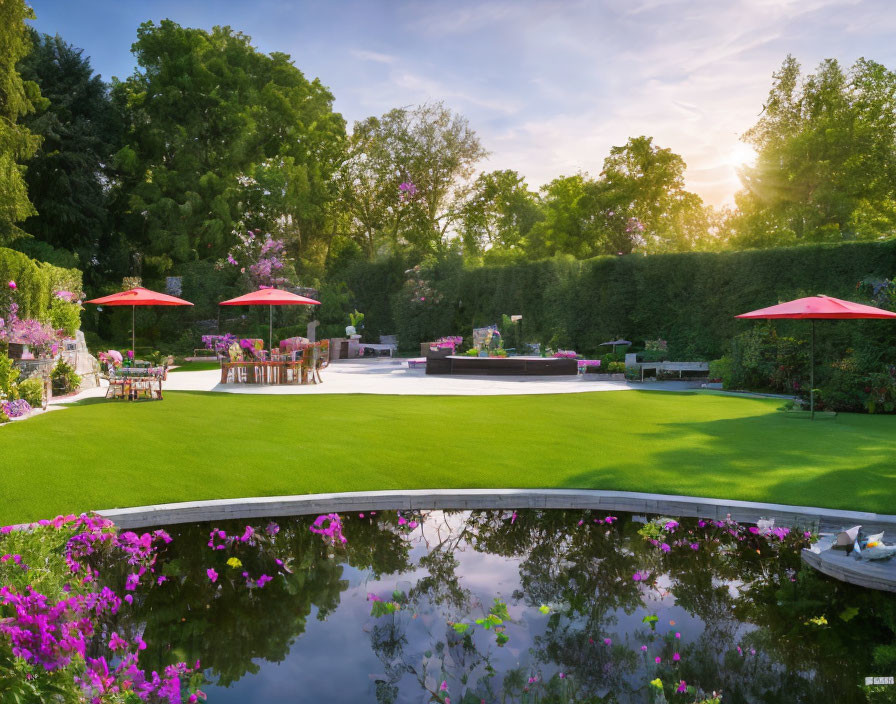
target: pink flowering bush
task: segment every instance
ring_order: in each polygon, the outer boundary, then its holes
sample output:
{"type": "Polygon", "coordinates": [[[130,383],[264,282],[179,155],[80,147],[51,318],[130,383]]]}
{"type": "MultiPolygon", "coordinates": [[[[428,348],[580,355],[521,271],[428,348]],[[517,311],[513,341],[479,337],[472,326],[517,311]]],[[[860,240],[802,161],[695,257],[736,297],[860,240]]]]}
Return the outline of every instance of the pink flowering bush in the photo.
{"type": "Polygon", "coordinates": [[[134,603],[134,595],[153,586],[159,548],[171,540],[162,529],[150,533],[118,532],[112,522],[100,517],[84,514],[63,516],[33,524],[19,531],[9,527],[0,528],[0,689],[14,701],[67,701],[97,704],[130,701],[175,704],[198,701],[199,668],[176,662],[160,672],[146,672],[137,665],[138,652],[147,646],[139,636],[107,631],[103,624],[115,622],[115,617],[134,603]]]}
{"type": "Polygon", "coordinates": [[[233,268],[238,270],[248,278],[250,284],[253,289],[282,286],[293,282],[296,278],[293,259],[287,255],[284,240],[274,238],[269,234],[262,234],[260,230],[250,230],[237,235],[237,242],[229,251],[226,259],[216,263],[219,269],[233,268]]]}

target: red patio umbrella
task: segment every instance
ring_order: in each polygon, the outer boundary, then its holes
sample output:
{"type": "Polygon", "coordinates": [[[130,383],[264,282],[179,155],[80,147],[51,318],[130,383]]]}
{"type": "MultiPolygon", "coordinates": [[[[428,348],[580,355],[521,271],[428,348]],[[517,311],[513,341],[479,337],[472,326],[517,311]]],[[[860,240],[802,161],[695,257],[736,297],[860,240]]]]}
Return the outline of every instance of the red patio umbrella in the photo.
{"type": "Polygon", "coordinates": [[[132,351],[135,347],[135,306],[193,306],[191,302],[166,294],[157,292],[141,287],[136,287],[129,290],[86,301],[88,303],[112,306],[132,306],[132,351]]]}
{"type": "Polygon", "coordinates": [[[272,349],[272,311],[274,305],[321,305],[319,301],[275,288],[262,288],[250,293],[220,303],[219,305],[235,306],[240,305],[268,305],[270,309],[269,322],[269,349],[272,349]]]}
{"type": "Polygon", "coordinates": [[[807,319],[812,320],[810,354],[810,406],[811,416],[814,420],[814,363],[815,321],[827,319],[896,319],[896,313],[870,306],[822,295],[816,296],[802,298],[742,314],[734,317],[745,319],[807,319]]]}

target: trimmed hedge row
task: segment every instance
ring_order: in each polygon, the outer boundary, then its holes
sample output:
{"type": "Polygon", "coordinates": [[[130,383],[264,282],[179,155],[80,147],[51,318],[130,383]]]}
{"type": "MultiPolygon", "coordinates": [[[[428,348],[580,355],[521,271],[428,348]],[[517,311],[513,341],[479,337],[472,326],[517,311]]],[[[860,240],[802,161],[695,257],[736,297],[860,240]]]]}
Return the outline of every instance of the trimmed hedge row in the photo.
{"type": "Polygon", "coordinates": [[[55,292],[61,290],[80,292],[82,287],[82,272],[77,269],[63,268],[34,260],[22,253],[8,248],[0,248],[0,285],[7,287],[9,281],[16,281],[17,288],[14,301],[19,304],[18,317],[23,318],[33,318],[44,321],[49,321],[49,309],[55,292]]]}
{"type": "MultiPolygon", "coordinates": [[[[413,348],[419,341],[449,334],[469,335],[474,326],[500,322],[502,314],[523,314],[522,338],[591,353],[600,350],[599,344],[619,336],[635,341],[660,338],[668,340],[671,359],[713,359],[725,354],[734,335],[744,331],[751,323],[733,318],[737,314],[793,298],[823,293],[837,297],[857,299],[857,282],[867,277],[891,278],[896,272],[896,240],[889,241],[807,245],[777,249],[714,253],[692,253],[598,258],[582,261],[558,259],[474,268],[441,263],[429,272],[427,281],[438,294],[423,302],[413,301],[403,277],[395,275],[402,265],[397,261],[356,262],[342,273],[358,309],[366,313],[365,332],[370,336],[398,333],[403,348],[413,348]]],[[[818,328],[821,351],[866,343],[893,345],[894,325],[878,321],[827,322],[818,328]]],[[[805,338],[809,328],[804,322],[776,322],[781,333],[805,338]]]]}

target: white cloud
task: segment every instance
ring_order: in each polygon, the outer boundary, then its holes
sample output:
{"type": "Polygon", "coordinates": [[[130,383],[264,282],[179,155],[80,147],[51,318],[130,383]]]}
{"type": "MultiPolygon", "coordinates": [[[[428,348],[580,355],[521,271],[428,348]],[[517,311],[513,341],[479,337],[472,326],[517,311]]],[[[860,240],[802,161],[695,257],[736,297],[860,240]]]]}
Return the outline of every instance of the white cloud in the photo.
{"type": "Polygon", "coordinates": [[[363,61],[366,61],[385,64],[394,64],[398,59],[392,55],[365,50],[357,49],[350,50],[351,55],[363,61]]]}

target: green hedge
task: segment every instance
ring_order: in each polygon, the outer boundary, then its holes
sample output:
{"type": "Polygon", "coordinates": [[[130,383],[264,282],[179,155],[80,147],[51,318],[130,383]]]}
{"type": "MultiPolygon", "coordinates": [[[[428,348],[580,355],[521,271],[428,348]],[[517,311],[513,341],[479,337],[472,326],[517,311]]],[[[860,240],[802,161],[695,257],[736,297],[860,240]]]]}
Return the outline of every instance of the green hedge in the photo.
{"type": "Polygon", "coordinates": [[[17,286],[15,300],[19,305],[19,318],[35,318],[46,322],[50,321],[50,309],[54,292],[64,290],[79,292],[82,287],[82,274],[78,269],[63,268],[34,260],[22,253],[8,248],[0,248],[0,285],[7,287],[9,281],[15,281],[17,286]]]}
{"type": "MultiPolygon", "coordinates": [[[[668,340],[670,357],[677,359],[715,359],[725,354],[734,335],[746,330],[751,323],[733,318],[737,314],[797,297],[821,293],[855,300],[857,283],[869,275],[888,279],[896,274],[896,241],[811,245],[775,249],[717,253],[687,253],[644,256],[603,257],[582,261],[560,259],[471,268],[445,262],[431,270],[429,282],[440,294],[436,301],[413,302],[404,286],[403,263],[390,260],[370,263],[357,262],[340,273],[353,295],[352,305],[367,314],[364,331],[370,336],[398,333],[403,348],[411,348],[423,339],[450,334],[470,335],[472,327],[501,321],[501,314],[523,314],[522,335],[525,340],[547,342],[554,339],[560,346],[588,354],[600,351],[599,343],[621,336],[634,341],[659,338],[668,340]]],[[[819,354],[854,345],[893,346],[894,325],[879,321],[832,321],[819,325],[819,354]]],[[[804,337],[809,332],[807,323],[778,322],[780,333],[804,337]]]]}

